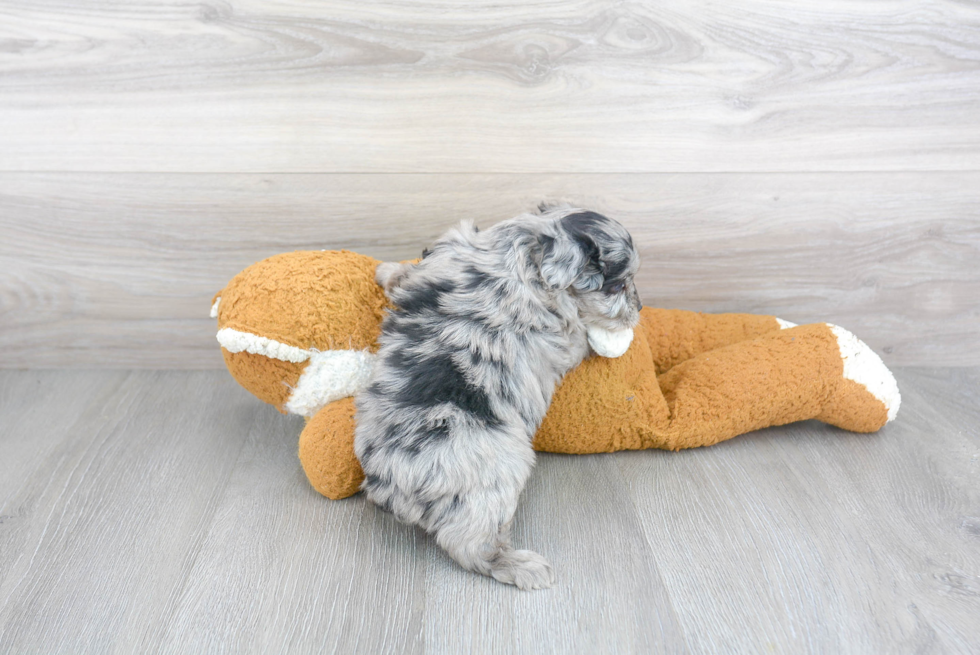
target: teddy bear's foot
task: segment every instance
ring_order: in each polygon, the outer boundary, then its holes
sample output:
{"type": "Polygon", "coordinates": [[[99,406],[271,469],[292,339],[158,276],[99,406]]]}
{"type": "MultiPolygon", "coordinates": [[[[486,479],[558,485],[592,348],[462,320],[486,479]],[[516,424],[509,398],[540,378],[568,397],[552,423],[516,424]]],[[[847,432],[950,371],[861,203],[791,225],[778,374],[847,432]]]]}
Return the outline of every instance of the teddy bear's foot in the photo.
{"type": "Polygon", "coordinates": [[[345,398],[326,405],[309,420],[300,436],[299,445],[299,458],[309,481],[316,491],[334,500],[342,499],[357,493],[365,476],[353,449],[355,408],[353,398],[345,398]]]}
{"type": "Polygon", "coordinates": [[[830,398],[816,419],[853,432],[874,432],[896,417],[901,401],[899,390],[894,377],[877,354],[850,332],[836,325],[826,324],[836,339],[843,366],[843,378],[836,393],[830,398]]]}

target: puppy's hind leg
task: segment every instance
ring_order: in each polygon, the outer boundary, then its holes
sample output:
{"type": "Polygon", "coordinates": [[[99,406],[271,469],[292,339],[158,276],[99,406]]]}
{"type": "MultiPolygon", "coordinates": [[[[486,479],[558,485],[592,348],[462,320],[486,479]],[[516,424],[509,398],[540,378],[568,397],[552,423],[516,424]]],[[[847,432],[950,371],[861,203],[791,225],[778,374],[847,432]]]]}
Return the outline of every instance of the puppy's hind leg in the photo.
{"type": "Polygon", "coordinates": [[[550,563],[542,556],[530,550],[515,550],[511,544],[511,524],[517,501],[517,494],[511,499],[498,494],[487,494],[483,493],[454,503],[438,523],[435,529],[437,543],[455,560],[466,569],[491,577],[502,583],[514,585],[523,590],[544,589],[552,586],[556,578],[550,563]]]}

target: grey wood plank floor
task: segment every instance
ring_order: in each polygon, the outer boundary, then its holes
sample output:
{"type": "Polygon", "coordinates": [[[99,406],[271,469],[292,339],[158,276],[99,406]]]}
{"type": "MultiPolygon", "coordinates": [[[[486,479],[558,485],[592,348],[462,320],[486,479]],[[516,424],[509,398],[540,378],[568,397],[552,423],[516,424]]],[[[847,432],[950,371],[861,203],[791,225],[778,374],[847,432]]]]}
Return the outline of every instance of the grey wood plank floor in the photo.
{"type": "Polygon", "coordinates": [[[980,641],[980,368],[897,368],[904,401],[898,420],[876,435],[854,435],[811,422],[756,432],[710,448],[677,453],[653,451],[591,456],[541,456],[516,518],[516,541],[550,557],[560,576],[552,590],[524,593],[457,569],[423,533],[396,523],[358,497],[333,503],[309,489],[294,454],[301,422],[260,405],[221,371],[0,371],[0,653],[271,652],[525,653],[770,652],[780,653],[979,652],[980,641]]]}

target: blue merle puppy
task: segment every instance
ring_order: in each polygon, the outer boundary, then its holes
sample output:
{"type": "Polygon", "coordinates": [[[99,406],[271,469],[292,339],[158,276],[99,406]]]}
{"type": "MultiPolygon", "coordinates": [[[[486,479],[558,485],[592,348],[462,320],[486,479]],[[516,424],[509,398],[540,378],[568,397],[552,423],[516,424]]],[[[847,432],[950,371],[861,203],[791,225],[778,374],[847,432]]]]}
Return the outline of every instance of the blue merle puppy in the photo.
{"type": "Polygon", "coordinates": [[[594,212],[555,208],[536,215],[523,215],[480,232],[466,221],[437,240],[417,264],[381,264],[376,275],[395,307],[383,321],[378,359],[370,385],[356,397],[357,417],[355,451],[367,476],[362,487],[370,500],[402,521],[423,527],[462,567],[524,589],[548,588],[556,580],[549,562],[534,551],[513,549],[510,534],[518,499],[535,461],[531,443],[563,375],[590,354],[586,329],[624,330],[638,323],[640,303],[633,279],[640,262],[629,233],[620,224],[594,212]]]}

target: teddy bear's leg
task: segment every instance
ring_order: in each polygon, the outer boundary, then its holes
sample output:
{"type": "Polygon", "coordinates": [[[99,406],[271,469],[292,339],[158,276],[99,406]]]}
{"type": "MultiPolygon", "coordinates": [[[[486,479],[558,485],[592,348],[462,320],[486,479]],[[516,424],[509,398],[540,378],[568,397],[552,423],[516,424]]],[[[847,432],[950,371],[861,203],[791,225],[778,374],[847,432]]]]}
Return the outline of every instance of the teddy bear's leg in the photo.
{"type": "Polygon", "coordinates": [[[321,494],[335,500],[342,499],[357,493],[364,478],[364,473],[354,451],[354,419],[355,409],[353,399],[349,397],[327,404],[309,420],[301,434],[299,442],[299,457],[304,470],[312,486],[321,494]]]}
{"type": "Polygon", "coordinates": [[[641,311],[641,322],[637,329],[643,331],[646,336],[657,372],[662,373],[685,361],[705,352],[774,332],[792,325],[773,316],[745,314],[710,314],[681,310],[672,310],[644,307],[641,311]]]}
{"type": "Polygon", "coordinates": [[[873,432],[896,417],[901,401],[899,390],[894,377],[874,351],[850,332],[836,325],[826,324],[836,337],[841,355],[843,368],[843,379],[836,394],[831,398],[816,419],[854,432],[873,432]],[[879,403],[885,405],[886,417],[882,420],[879,403]]]}
{"type": "Polygon", "coordinates": [[[571,454],[594,453],[647,448],[676,448],[672,440],[676,437],[671,428],[671,412],[660,388],[657,373],[704,352],[770,334],[776,334],[787,324],[773,317],[744,314],[702,314],[689,311],[645,308],[641,311],[641,323],[635,330],[632,344],[623,356],[616,358],[590,357],[567,374],[555,394],[548,412],[535,437],[535,450],[571,454]]]}
{"type": "Polygon", "coordinates": [[[670,423],[666,430],[653,436],[651,446],[678,449],[712,444],[755,429],[815,418],[849,430],[864,432],[875,431],[895,416],[899,400],[897,386],[889,371],[869,348],[844,330],[827,324],[813,324],[786,329],[701,354],[680,364],[658,378],[670,412],[670,423]]]}

